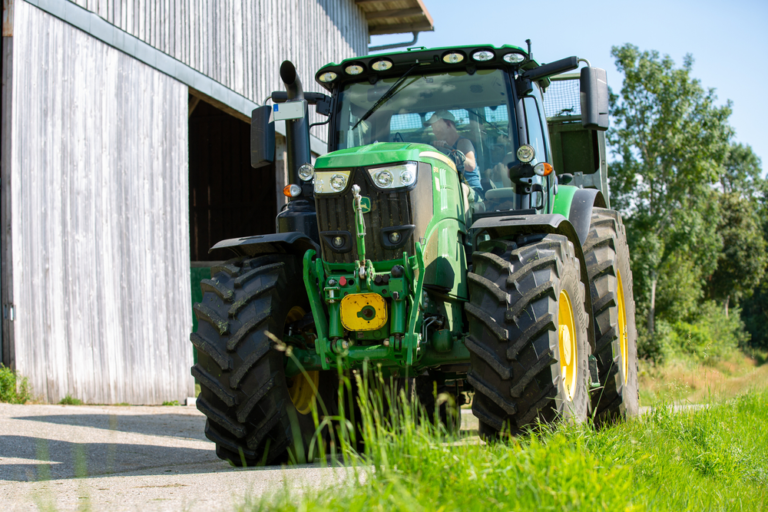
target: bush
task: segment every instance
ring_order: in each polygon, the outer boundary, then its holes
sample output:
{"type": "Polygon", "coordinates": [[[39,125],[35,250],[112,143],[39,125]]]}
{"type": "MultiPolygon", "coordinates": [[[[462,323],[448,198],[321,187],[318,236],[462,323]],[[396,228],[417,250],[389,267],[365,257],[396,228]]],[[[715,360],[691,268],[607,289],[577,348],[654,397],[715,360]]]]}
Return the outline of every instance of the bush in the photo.
{"type": "Polygon", "coordinates": [[[720,305],[713,301],[707,301],[702,304],[696,317],[690,321],[678,321],[670,326],[664,322],[659,322],[659,328],[656,334],[658,338],[657,343],[663,359],[672,356],[691,356],[702,363],[711,363],[731,352],[748,341],[749,335],[745,332],[743,323],[740,317],[740,311],[735,307],[726,318],[724,308],[720,305]]]}
{"type": "Polygon", "coordinates": [[[59,404],[64,405],[81,405],[83,404],[82,400],[75,398],[74,398],[69,394],[67,394],[59,403],[59,404]]]}
{"type": "Polygon", "coordinates": [[[23,404],[32,399],[27,378],[21,378],[19,381],[19,377],[15,372],[0,363],[0,402],[16,404],[23,404]]]}

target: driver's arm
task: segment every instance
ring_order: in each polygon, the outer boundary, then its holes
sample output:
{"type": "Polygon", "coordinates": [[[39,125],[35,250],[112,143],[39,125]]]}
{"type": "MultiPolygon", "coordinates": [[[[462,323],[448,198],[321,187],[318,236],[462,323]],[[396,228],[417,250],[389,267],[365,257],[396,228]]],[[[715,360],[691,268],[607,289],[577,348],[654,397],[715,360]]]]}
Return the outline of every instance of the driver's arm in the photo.
{"type": "Polygon", "coordinates": [[[473,145],[471,141],[467,139],[463,139],[458,142],[457,149],[460,150],[465,155],[466,159],[464,165],[465,172],[470,172],[475,170],[477,166],[475,154],[473,145]]]}

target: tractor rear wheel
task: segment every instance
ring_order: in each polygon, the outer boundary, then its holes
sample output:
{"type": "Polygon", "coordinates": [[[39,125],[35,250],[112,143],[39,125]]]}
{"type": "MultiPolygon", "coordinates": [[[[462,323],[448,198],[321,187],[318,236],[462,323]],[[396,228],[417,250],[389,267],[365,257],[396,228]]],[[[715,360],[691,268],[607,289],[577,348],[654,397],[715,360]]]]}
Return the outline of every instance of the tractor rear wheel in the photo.
{"type": "Polygon", "coordinates": [[[278,350],[272,338],[309,344],[314,342],[314,329],[302,278],[301,259],[290,255],[265,255],[253,258],[239,258],[212,269],[212,279],[202,281],[203,301],[193,306],[199,322],[198,332],[192,333],[191,340],[198,350],[198,363],[190,371],[202,388],[196,406],[207,418],[205,434],[216,446],[217,455],[235,465],[256,465],[288,461],[290,453],[296,462],[305,462],[315,455],[307,452],[316,429],[311,412],[320,398],[330,414],[336,414],[337,379],[334,372],[309,372],[287,379],[284,372],[286,352],[278,350]]]}
{"type": "Polygon", "coordinates": [[[601,387],[592,392],[592,404],[596,422],[602,423],[624,417],[638,415],[639,409],[637,370],[637,334],[635,322],[635,304],[633,298],[633,285],[630,258],[625,229],[620,216],[616,211],[594,207],[588,236],[583,248],[590,281],[596,344],[595,354],[597,361],[601,387]]]}
{"type": "Polygon", "coordinates": [[[516,434],[537,423],[565,419],[578,422],[586,421],[589,397],[587,386],[589,344],[587,332],[589,316],[585,308],[585,287],[581,279],[580,265],[571,242],[564,236],[549,234],[520,237],[517,243],[507,240],[492,240],[482,243],[473,255],[474,270],[468,274],[470,299],[465,308],[469,322],[469,335],[465,340],[471,356],[471,369],[466,377],[475,391],[472,410],[480,423],[480,434],[489,438],[503,432],[516,434]]]}

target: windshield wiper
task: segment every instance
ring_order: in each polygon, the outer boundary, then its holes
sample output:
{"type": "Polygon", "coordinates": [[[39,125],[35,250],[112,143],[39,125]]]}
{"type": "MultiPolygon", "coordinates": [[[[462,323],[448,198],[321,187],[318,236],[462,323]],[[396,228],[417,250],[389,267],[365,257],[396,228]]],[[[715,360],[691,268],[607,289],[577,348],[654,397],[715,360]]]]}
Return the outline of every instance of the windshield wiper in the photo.
{"type": "Polygon", "coordinates": [[[352,128],[353,130],[363,121],[372,115],[377,109],[397,92],[397,88],[401,85],[413,70],[420,66],[417,62],[410,68],[388,89],[356,123],[352,128]]]}

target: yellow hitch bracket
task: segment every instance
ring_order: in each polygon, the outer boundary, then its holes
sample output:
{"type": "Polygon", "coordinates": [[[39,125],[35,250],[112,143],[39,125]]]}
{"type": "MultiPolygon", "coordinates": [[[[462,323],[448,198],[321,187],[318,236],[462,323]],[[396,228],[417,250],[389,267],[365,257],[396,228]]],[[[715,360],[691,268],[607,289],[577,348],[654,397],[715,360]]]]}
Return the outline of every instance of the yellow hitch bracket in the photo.
{"type": "Polygon", "coordinates": [[[377,330],[385,326],[388,318],[386,301],[381,295],[374,293],[362,293],[358,294],[350,294],[344,297],[341,302],[340,310],[342,326],[349,331],[370,331],[377,330]]]}

